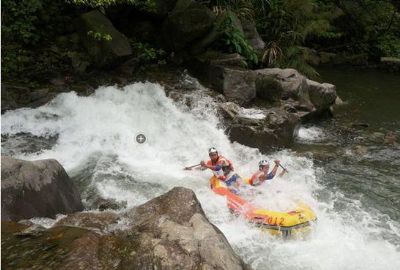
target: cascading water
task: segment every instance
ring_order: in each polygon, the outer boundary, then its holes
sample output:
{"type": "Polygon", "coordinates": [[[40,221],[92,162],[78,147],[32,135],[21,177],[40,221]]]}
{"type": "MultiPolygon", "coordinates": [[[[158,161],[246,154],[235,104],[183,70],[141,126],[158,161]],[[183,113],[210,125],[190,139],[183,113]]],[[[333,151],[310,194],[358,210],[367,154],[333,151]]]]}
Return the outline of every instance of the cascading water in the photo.
{"type": "MultiPolygon", "coordinates": [[[[256,149],[230,142],[223,130],[218,128],[220,122],[216,116],[216,106],[211,98],[201,94],[202,89],[192,93],[195,102],[191,111],[182,104],[177,104],[167,97],[160,85],[148,83],[136,83],[120,89],[113,87],[101,87],[90,97],[81,97],[73,93],[60,94],[51,103],[36,109],[21,109],[5,113],[2,117],[2,153],[12,153],[14,157],[31,160],[36,159],[55,158],[64,166],[70,175],[85,189],[97,190],[102,196],[126,201],[131,208],[167,191],[174,186],[184,186],[194,190],[211,222],[220,228],[239,255],[255,269],[400,269],[400,224],[377,211],[373,213],[365,210],[358,201],[346,198],[340,191],[327,189],[317,176],[323,172],[315,168],[312,160],[287,150],[264,156],[256,149]],[[238,173],[246,177],[257,169],[257,162],[261,159],[280,159],[291,172],[285,176],[268,182],[259,188],[261,192],[255,202],[267,208],[281,211],[293,209],[297,200],[302,200],[314,209],[318,218],[308,239],[285,241],[262,232],[241,219],[231,215],[226,207],[225,199],[214,194],[207,186],[211,171],[184,171],[183,167],[194,164],[207,157],[207,148],[215,146],[225,156],[232,160],[238,173]],[[135,136],[143,133],[147,139],[143,144],[136,143],[135,136]],[[37,141],[46,146],[40,150],[27,148],[37,141]],[[338,202],[343,206],[340,210],[335,206],[338,202]]],[[[310,132],[304,136],[315,136],[310,132]]]]}

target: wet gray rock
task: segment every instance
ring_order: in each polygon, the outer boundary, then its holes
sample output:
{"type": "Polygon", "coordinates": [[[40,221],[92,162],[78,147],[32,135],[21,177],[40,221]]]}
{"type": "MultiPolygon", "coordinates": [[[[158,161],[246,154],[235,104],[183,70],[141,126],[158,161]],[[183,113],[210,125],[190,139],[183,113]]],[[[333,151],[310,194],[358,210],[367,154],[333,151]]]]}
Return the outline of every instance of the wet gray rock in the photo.
{"type": "Polygon", "coordinates": [[[305,77],[298,72],[297,70],[293,69],[268,68],[264,69],[260,69],[255,71],[258,75],[259,80],[261,77],[268,78],[274,80],[276,84],[270,86],[277,88],[274,90],[270,90],[278,93],[281,92],[281,97],[284,99],[293,98],[291,99],[297,100],[305,104],[312,110],[312,105],[309,98],[307,81],[305,77]]]}
{"type": "Polygon", "coordinates": [[[23,266],[28,260],[32,266],[49,267],[55,269],[183,269],[227,269],[231,270],[250,269],[234,252],[223,234],[213,225],[208,221],[193,191],[185,188],[176,187],[165,194],[124,213],[100,212],[102,213],[89,212],[72,214],[61,220],[53,227],[40,233],[34,237],[26,235],[23,242],[16,233],[26,230],[26,225],[11,223],[2,223],[2,246],[7,247],[6,251],[2,253],[2,265],[6,267],[12,265],[16,268],[23,266]],[[33,249],[31,243],[36,243],[33,249]],[[19,254],[16,259],[13,254],[19,254]]]}
{"type": "Polygon", "coordinates": [[[258,74],[256,81],[256,93],[258,98],[271,102],[276,102],[281,100],[282,96],[284,90],[281,84],[277,80],[272,77],[268,76],[264,76],[263,74],[258,74]]]}
{"type": "Polygon", "coordinates": [[[245,71],[244,66],[245,62],[243,57],[238,54],[228,54],[212,51],[208,51],[187,62],[186,64],[192,74],[205,86],[211,88],[216,91],[222,94],[224,93],[225,73],[225,68],[245,71]]]}
{"type": "Polygon", "coordinates": [[[118,201],[112,198],[108,198],[108,199],[102,197],[96,193],[86,198],[86,202],[85,204],[87,209],[97,209],[101,211],[108,210],[118,210],[124,208],[126,208],[128,202],[124,201],[118,201]]]}
{"type": "Polygon", "coordinates": [[[49,217],[54,218],[56,214],[67,214],[83,210],[80,194],[62,166],[55,160],[24,161],[5,156],[1,156],[1,161],[1,196],[1,220],[12,220],[17,221],[23,219],[28,219],[34,217],[49,217]]]}
{"type": "Polygon", "coordinates": [[[311,103],[314,105],[317,110],[327,110],[330,106],[334,105],[337,97],[336,93],[336,89],[335,85],[330,84],[326,83],[320,83],[310,80],[307,79],[308,91],[311,103]]]}
{"type": "Polygon", "coordinates": [[[109,211],[105,211],[103,212],[79,212],[71,214],[64,218],[58,221],[54,226],[72,226],[85,228],[104,233],[108,231],[111,227],[119,222],[121,218],[117,213],[109,211]]]}
{"type": "Polygon", "coordinates": [[[240,111],[240,106],[233,102],[225,102],[219,104],[219,110],[221,114],[224,118],[229,120],[233,120],[236,118],[240,111]]]}
{"type": "Polygon", "coordinates": [[[265,151],[269,151],[275,148],[289,147],[293,142],[298,130],[300,123],[300,119],[296,114],[290,113],[280,108],[273,108],[275,109],[266,110],[265,113],[266,117],[263,119],[248,118],[239,114],[229,125],[228,132],[230,139],[249,146],[258,148],[265,151]]]}
{"type": "Polygon", "coordinates": [[[224,95],[228,100],[236,102],[240,104],[245,104],[255,99],[256,95],[256,90],[255,77],[253,71],[245,71],[225,68],[223,74],[224,81],[222,90],[224,95]]]}
{"type": "Polygon", "coordinates": [[[241,59],[227,55],[215,54],[209,52],[198,57],[188,65],[191,72],[195,76],[205,85],[221,93],[230,101],[236,102],[240,105],[248,104],[256,98],[275,104],[284,103],[293,112],[292,108],[305,112],[310,112],[309,118],[318,117],[326,112],[331,113],[331,107],[335,102],[337,96],[335,86],[331,84],[324,83],[322,84],[308,79],[294,69],[288,69],[270,68],[254,70],[246,70],[240,67],[241,59]]]}

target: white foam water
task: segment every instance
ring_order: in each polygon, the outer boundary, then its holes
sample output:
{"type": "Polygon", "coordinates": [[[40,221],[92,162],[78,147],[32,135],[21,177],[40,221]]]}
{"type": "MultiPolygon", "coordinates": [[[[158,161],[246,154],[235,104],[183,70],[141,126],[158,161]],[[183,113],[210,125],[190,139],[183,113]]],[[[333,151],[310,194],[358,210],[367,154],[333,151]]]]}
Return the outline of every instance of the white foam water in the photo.
{"type": "Polygon", "coordinates": [[[301,141],[302,142],[319,142],[325,140],[327,137],[322,128],[320,128],[313,126],[309,127],[305,127],[301,126],[299,130],[297,136],[297,140],[301,141]]]}
{"type": "Polygon", "coordinates": [[[241,257],[255,269],[394,269],[400,269],[400,248],[388,237],[400,239],[398,222],[386,218],[385,223],[373,213],[364,211],[362,205],[347,199],[339,192],[326,190],[317,178],[312,160],[299,156],[289,150],[277,152],[269,156],[262,155],[257,149],[230,142],[224,131],[218,128],[219,122],[211,99],[205,101],[204,96],[194,101],[192,112],[181,105],[177,106],[172,100],[166,97],[163,89],[160,85],[148,83],[136,83],[120,89],[113,87],[101,87],[90,97],[80,97],[73,93],[60,94],[51,103],[36,109],[21,109],[5,113],[2,117],[2,134],[13,135],[23,132],[46,138],[58,136],[55,144],[49,149],[30,154],[22,153],[15,157],[31,160],[35,159],[56,158],[72,176],[80,175],[89,163],[94,163],[87,185],[98,190],[102,196],[127,201],[129,207],[140,204],[176,186],[184,186],[194,190],[211,222],[218,226],[241,257]],[[261,192],[253,203],[271,209],[283,211],[292,209],[299,199],[315,209],[319,221],[314,225],[311,236],[304,240],[285,241],[262,232],[241,219],[231,215],[226,207],[225,199],[214,194],[208,186],[209,171],[184,171],[183,167],[194,164],[207,158],[207,149],[213,146],[220,150],[221,154],[232,160],[238,173],[243,176],[248,176],[257,169],[259,159],[280,160],[291,171],[287,175],[270,181],[259,187],[261,192]],[[141,133],[148,138],[142,145],[136,142],[135,137],[141,133]],[[346,206],[339,211],[334,206],[337,200],[346,206]]]}
{"type": "Polygon", "coordinates": [[[241,108],[239,112],[239,115],[246,118],[255,119],[265,119],[266,117],[266,116],[265,112],[259,109],[249,108],[241,108]]]}

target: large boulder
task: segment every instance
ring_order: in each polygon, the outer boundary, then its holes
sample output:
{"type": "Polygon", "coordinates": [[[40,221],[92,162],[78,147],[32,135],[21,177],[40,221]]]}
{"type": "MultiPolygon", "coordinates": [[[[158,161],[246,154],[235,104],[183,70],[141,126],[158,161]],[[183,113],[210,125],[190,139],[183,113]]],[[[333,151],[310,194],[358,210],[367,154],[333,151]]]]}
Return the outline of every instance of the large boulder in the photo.
{"type": "Polygon", "coordinates": [[[335,104],[335,101],[337,97],[335,85],[330,84],[326,83],[320,83],[310,80],[307,79],[308,91],[311,103],[313,104],[318,111],[328,109],[330,106],[335,104]]]}
{"type": "Polygon", "coordinates": [[[300,122],[300,117],[295,113],[291,113],[281,108],[263,109],[244,109],[230,102],[220,104],[220,110],[224,118],[224,122],[227,127],[229,138],[234,141],[253,147],[256,147],[263,151],[269,151],[273,149],[291,146],[297,133],[300,122]]]}
{"type": "Polygon", "coordinates": [[[245,70],[245,63],[243,57],[236,53],[232,54],[228,54],[222,53],[215,51],[209,51],[197,56],[186,63],[186,65],[190,71],[191,74],[199,80],[202,84],[215,90],[223,94],[224,75],[223,74],[225,68],[245,70]]]}
{"type": "Polygon", "coordinates": [[[256,90],[255,77],[253,71],[246,71],[234,69],[225,68],[223,72],[223,79],[222,92],[227,99],[231,101],[234,101],[240,104],[245,104],[255,99],[256,95],[256,90]]]}
{"type": "Polygon", "coordinates": [[[273,77],[269,76],[265,76],[264,74],[260,73],[258,74],[257,75],[255,84],[256,86],[256,96],[261,99],[265,100],[269,102],[276,102],[281,100],[283,93],[283,87],[281,83],[273,77]]]}
{"type": "Polygon", "coordinates": [[[28,219],[34,217],[50,217],[54,218],[56,214],[67,214],[83,210],[80,194],[67,174],[62,166],[55,160],[24,161],[5,156],[1,156],[1,220],[13,220],[28,219]]]}
{"type": "Polygon", "coordinates": [[[208,52],[198,56],[187,64],[192,74],[201,81],[201,83],[221,93],[230,101],[234,101],[240,104],[246,104],[253,100],[256,96],[256,92],[255,81],[256,75],[253,71],[245,69],[244,60],[239,54],[226,54],[209,51],[208,52]]]}
{"type": "Polygon", "coordinates": [[[282,69],[276,68],[268,69],[264,69],[256,70],[257,76],[256,85],[257,97],[269,101],[273,101],[284,100],[285,104],[292,103],[297,110],[310,112],[309,117],[316,117],[326,112],[330,111],[330,107],[334,104],[337,96],[335,86],[327,83],[320,83],[308,79],[297,71],[293,69],[282,69]]]}
{"type": "Polygon", "coordinates": [[[214,25],[215,17],[214,13],[209,9],[199,3],[188,0],[178,0],[174,9],[168,16],[163,23],[163,35],[167,49],[173,51],[181,51],[193,44],[197,40],[207,35],[214,25]]]}
{"type": "Polygon", "coordinates": [[[309,102],[307,83],[306,78],[297,71],[298,70],[292,69],[268,68],[264,69],[260,69],[255,71],[258,75],[259,79],[262,76],[271,78],[277,82],[276,87],[279,88],[275,91],[282,92],[282,98],[285,99],[292,98],[296,100],[300,100],[304,102],[309,102]]]}
{"type": "Polygon", "coordinates": [[[53,227],[47,230],[36,232],[33,236],[31,231],[27,230],[27,226],[21,224],[3,223],[2,230],[2,246],[6,248],[2,255],[2,263],[4,267],[11,266],[18,268],[25,266],[28,261],[31,269],[38,265],[54,269],[187,269],[249,269],[234,252],[222,233],[208,221],[195,195],[191,190],[184,188],[174,188],[169,192],[125,213],[118,214],[110,212],[92,213],[88,212],[72,214],[61,220],[53,227]],[[20,235],[24,235],[24,241],[21,241],[20,235]],[[19,254],[16,259],[14,254],[19,254]]]}
{"type": "Polygon", "coordinates": [[[99,11],[97,9],[89,12],[82,14],[77,21],[76,26],[80,38],[83,44],[95,65],[99,67],[103,67],[116,64],[128,56],[132,54],[132,49],[126,36],[119,32],[113,25],[110,20],[99,11]]]}

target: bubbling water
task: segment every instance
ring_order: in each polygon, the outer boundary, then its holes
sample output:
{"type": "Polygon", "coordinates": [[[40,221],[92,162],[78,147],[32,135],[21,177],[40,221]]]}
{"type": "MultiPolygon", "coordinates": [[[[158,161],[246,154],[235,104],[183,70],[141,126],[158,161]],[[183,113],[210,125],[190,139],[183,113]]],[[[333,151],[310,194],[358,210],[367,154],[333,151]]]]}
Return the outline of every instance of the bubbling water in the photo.
{"type": "MultiPolygon", "coordinates": [[[[89,177],[85,178],[86,186],[97,190],[102,196],[127,201],[129,208],[138,205],[176,186],[184,186],[194,190],[211,222],[218,226],[241,257],[255,269],[400,269],[400,256],[399,247],[385,239],[385,234],[400,239],[399,224],[389,219],[390,226],[385,226],[355,201],[346,201],[341,193],[324,189],[324,185],[318,181],[316,170],[311,159],[299,156],[287,149],[265,157],[259,150],[231,142],[222,129],[217,127],[221,124],[216,116],[216,105],[212,99],[199,94],[202,90],[193,91],[193,96],[198,96],[191,111],[180,104],[179,106],[166,96],[161,85],[148,83],[136,83],[120,89],[115,87],[100,87],[92,96],[80,97],[74,92],[60,94],[52,102],[37,109],[21,109],[5,113],[2,118],[2,134],[18,138],[18,134],[27,133],[44,139],[57,138],[53,146],[33,153],[15,150],[15,157],[29,160],[51,158],[57,159],[74,178],[89,170],[89,177]],[[256,171],[258,160],[269,159],[271,167],[274,159],[280,159],[291,173],[270,181],[259,187],[260,193],[254,201],[258,206],[280,211],[292,210],[298,200],[305,202],[316,212],[318,219],[309,238],[301,241],[284,241],[262,232],[241,219],[230,215],[223,197],[216,196],[208,187],[209,171],[186,171],[182,168],[207,159],[207,149],[212,146],[218,148],[221,154],[233,161],[236,171],[246,178],[256,171]],[[147,139],[142,145],[134,140],[138,134],[144,134],[147,139]],[[340,200],[346,207],[338,211],[334,203],[340,200]]],[[[3,152],[7,146],[12,144],[2,144],[3,152]]]]}

